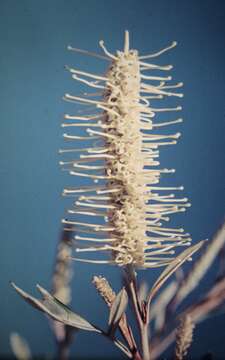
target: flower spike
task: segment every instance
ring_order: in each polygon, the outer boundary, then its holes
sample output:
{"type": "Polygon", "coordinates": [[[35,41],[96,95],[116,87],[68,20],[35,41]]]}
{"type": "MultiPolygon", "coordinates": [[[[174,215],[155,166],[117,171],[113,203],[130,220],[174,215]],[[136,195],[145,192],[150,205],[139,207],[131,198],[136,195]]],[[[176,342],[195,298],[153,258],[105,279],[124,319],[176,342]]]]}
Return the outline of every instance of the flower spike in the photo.
{"type": "Polygon", "coordinates": [[[80,144],[80,140],[94,140],[93,145],[72,147],[60,151],[60,153],[70,155],[69,161],[59,162],[70,175],[84,178],[90,184],[81,188],[64,189],[63,195],[76,197],[73,208],[67,211],[70,219],[63,219],[63,223],[74,226],[77,234],[75,238],[80,245],[75,250],[80,253],[85,252],[92,254],[102,252],[108,258],[98,259],[76,259],[83,262],[116,264],[121,266],[131,264],[139,268],[146,268],[166,266],[172,261],[175,247],[190,246],[190,235],[180,228],[164,227],[164,222],[169,220],[171,214],[185,211],[189,205],[187,197],[177,198],[170,191],[183,190],[183,187],[163,187],[159,185],[160,179],[164,174],[174,173],[175,169],[166,169],[158,167],[159,148],[163,145],[174,145],[181,134],[179,132],[167,135],[163,133],[156,134],[154,129],[183,122],[181,118],[158,122],[165,112],[172,112],[182,110],[181,106],[173,107],[162,107],[160,102],[159,106],[152,106],[152,100],[168,97],[182,98],[183,94],[175,91],[183,84],[167,85],[172,76],[159,76],[155,71],[170,71],[171,65],[160,66],[146,62],[150,57],[156,57],[173,48],[177,44],[174,42],[166,48],[152,55],[139,56],[137,50],[130,49],[129,32],[125,31],[124,51],[117,51],[115,55],[110,53],[101,40],[100,45],[106,56],[111,62],[108,70],[103,76],[67,67],[66,68],[72,75],[73,79],[80,81],[90,87],[98,87],[102,89],[102,98],[93,99],[65,94],[64,99],[71,102],[78,103],[88,106],[92,105],[96,106],[96,113],[84,116],[70,115],[65,115],[62,126],[69,128],[71,132],[63,135],[67,143],[80,144]],[[143,70],[150,72],[149,75],[143,74],[143,70]]]}

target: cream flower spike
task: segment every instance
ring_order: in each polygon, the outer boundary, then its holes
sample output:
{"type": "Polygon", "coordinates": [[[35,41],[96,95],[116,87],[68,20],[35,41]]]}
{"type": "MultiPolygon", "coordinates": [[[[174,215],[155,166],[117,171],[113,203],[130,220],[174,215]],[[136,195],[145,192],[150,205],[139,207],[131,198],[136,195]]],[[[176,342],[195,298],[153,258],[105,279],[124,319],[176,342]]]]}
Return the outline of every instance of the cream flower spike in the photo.
{"type": "Polygon", "coordinates": [[[163,223],[169,220],[170,214],[182,212],[190,205],[185,198],[176,198],[170,191],[183,190],[183,187],[163,187],[158,184],[162,174],[172,173],[176,170],[158,168],[159,150],[161,146],[175,144],[181,133],[169,135],[161,134],[155,134],[155,128],[161,127],[182,122],[181,118],[157,123],[157,114],[166,111],[181,111],[181,106],[170,108],[156,108],[151,106],[152,99],[161,99],[167,96],[182,97],[183,95],[172,90],[181,87],[182,83],[167,85],[172,76],[163,76],[147,75],[142,71],[167,71],[171,69],[171,65],[163,66],[147,63],[147,59],[156,57],[176,46],[175,42],[166,48],[154,54],[139,56],[138,51],[129,49],[129,34],[126,30],[124,50],[111,54],[105,47],[103,41],[99,43],[104,52],[104,56],[70,47],[68,49],[104,59],[108,59],[111,63],[105,76],[66,67],[72,74],[72,78],[93,88],[97,88],[99,92],[90,94],[84,93],[83,97],[67,94],[63,97],[67,101],[86,105],[96,109],[96,113],[88,115],[65,115],[65,122],[61,126],[71,128],[71,134],[63,133],[64,140],[80,144],[81,139],[85,141],[85,147],[69,148],[59,151],[63,153],[70,153],[69,161],[60,161],[61,166],[73,176],[83,177],[92,184],[86,186],[64,189],[63,195],[76,197],[73,208],[68,211],[70,218],[61,220],[65,224],[69,225],[68,229],[76,232],[75,239],[79,242],[88,245],[75,248],[77,252],[103,252],[111,257],[100,259],[89,259],[76,258],[77,261],[123,265],[132,264],[137,267],[144,268],[158,267],[168,265],[173,259],[174,249],[179,246],[186,246],[190,244],[191,237],[180,228],[164,227],[163,223]],[[92,219],[80,221],[80,217],[92,219]],[[93,140],[93,145],[87,145],[93,140]]]}

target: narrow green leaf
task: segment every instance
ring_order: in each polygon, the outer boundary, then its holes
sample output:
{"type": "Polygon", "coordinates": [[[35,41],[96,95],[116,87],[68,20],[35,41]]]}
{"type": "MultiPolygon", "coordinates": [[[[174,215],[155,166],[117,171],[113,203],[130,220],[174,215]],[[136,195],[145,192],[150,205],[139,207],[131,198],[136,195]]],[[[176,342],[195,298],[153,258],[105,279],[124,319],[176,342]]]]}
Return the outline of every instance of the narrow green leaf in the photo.
{"type": "Polygon", "coordinates": [[[148,298],[149,302],[150,300],[156,293],[171,275],[187,260],[197,251],[200,249],[204,242],[205,241],[201,241],[198,243],[190,247],[177,256],[171,263],[172,264],[168,265],[162,273],[154,284],[149,294],[148,298]]]}
{"type": "Polygon", "coordinates": [[[52,318],[69,326],[88,331],[102,332],[86,320],[77,314],[71,311],[67,306],[62,303],[49,293],[43,288],[37,284],[38,291],[39,290],[43,297],[43,299],[39,300],[33,297],[18,287],[14,283],[10,283],[13,287],[19,294],[22,298],[34,307],[50,316],[52,318]]]}
{"type": "Polygon", "coordinates": [[[128,302],[128,296],[126,291],[124,287],[117,295],[111,307],[110,311],[108,324],[109,324],[109,329],[110,334],[113,330],[115,330],[122,316],[126,309],[128,302]]]}

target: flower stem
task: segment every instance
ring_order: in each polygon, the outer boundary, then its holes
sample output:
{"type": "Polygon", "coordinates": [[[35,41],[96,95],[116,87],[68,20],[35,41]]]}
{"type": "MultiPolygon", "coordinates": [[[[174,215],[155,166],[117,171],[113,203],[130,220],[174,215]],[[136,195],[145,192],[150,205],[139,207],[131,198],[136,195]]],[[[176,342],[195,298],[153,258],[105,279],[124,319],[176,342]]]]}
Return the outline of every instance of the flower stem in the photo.
{"type": "Polygon", "coordinates": [[[149,319],[149,308],[146,306],[142,308],[140,302],[138,298],[137,289],[137,284],[136,279],[135,272],[133,268],[129,267],[127,271],[131,275],[129,280],[127,284],[134,310],[134,312],[139,329],[141,342],[142,352],[142,360],[150,360],[150,354],[149,339],[148,335],[149,319]]]}
{"type": "Polygon", "coordinates": [[[140,330],[141,336],[142,354],[142,360],[150,360],[150,351],[149,347],[148,330],[148,323],[142,323],[141,329],[140,330]]]}

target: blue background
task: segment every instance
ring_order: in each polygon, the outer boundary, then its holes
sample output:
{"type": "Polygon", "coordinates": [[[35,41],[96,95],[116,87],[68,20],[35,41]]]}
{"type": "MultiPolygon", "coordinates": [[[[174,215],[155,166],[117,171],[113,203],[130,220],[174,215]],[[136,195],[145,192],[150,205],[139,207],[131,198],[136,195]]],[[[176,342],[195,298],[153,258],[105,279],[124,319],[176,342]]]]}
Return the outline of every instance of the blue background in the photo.
{"type": "MultiPolygon", "coordinates": [[[[9,281],[13,280],[26,291],[33,292],[36,282],[49,289],[56,246],[61,229],[60,220],[64,215],[65,202],[60,195],[63,187],[72,181],[65,174],[60,172],[58,149],[63,145],[61,124],[63,112],[68,112],[71,106],[60,101],[65,92],[80,93],[80,85],[73,82],[62,67],[67,64],[96,73],[105,72],[107,64],[103,61],[68,52],[65,47],[70,44],[76,47],[100,52],[97,41],[104,39],[107,47],[113,51],[122,48],[125,28],[130,31],[132,47],[139,49],[140,53],[145,54],[162,48],[176,39],[180,45],[159,60],[163,63],[172,63],[175,67],[173,73],[175,81],[183,81],[185,96],[182,100],[184,123],[168,130],[182,131],[182,137],[175,147],[162,149],[162,162],[165,166],[177,168],[176,174],[172,176],[174,185],[182,184],[193,206],[185,213],[175,217],[176,221],[192,234],[194,242],[212,236],[224,217],[224,112],[225,50],[224,46],[225,26],[225,1],[184,1],[82,0],[53,1],[0,0],[0,52],[1,93],[0,100],[1,117],[0,126],[1,141],[0,145],[1,161],[0,171],[1,235],[1,293],[0,302],[1,322],[0,331],[1,355],[10,354],[9,333],[15,330],[27,339],[34,354],[53,353],[54,343],[46,320],[43,315],[26,305],[10,288],[9,281]]],[[[75,277],[73,283],[73,309],[95,323],[104,324],[106,316],[102,320],[103,306],[91,284],[92,274],[102,274],[110,280],[116,290],[120,287],[118,269],[101,266],[88,266],[84,264],[74,264],[75,277]]],[[[197,328],[192,349],[193,359],[209,351],[213,351],[219,359],[225,357],[224,316],[208,320],[197,328]]],[[[80,332],[73,348],[73,354],[80,358],[111,356],[118,359],[121,355],[106,340],[94,334],[80,332]]],[[[140,274],[151,283],[157,274],[153,269],[140,274]]],[[[201,285],[202,291],[211,285],[213,269],[201,285]]],[[[193,297],[199,296],[200,290],[193,297]]]]}

